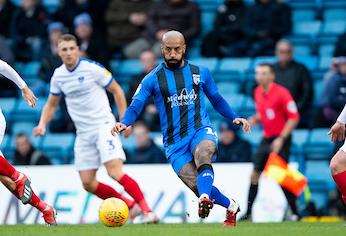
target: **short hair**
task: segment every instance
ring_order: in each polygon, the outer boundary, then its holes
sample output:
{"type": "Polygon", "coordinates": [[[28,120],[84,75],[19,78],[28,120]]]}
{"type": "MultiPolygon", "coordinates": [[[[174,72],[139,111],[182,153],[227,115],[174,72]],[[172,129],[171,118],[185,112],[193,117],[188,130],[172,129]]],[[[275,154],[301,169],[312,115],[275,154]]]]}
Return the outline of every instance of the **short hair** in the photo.
{"type": "Polygon", "coordinates": [[[19,138],[24,137],[28,139],[29,138],[27,134],[24,132],[20,132],[16,134],[16,138],[19,138]]]}
{"type": "Polygon", "coordinates": [[[77,42],[78,44],[77,39],[74,35],[70,34],[64,34],[62,35],[61,35],[58,41],[58,43],[62,42],[63,41],[74,41],[77,45],[77,42]]]}
{"type": "Polygon", "coordinates": [[[260,63],[256,66],[261,67],[268,67],[271,73],[274,74],[275,74],[275,70],[273,66],[273,64],[266,62],[262,62],[264,63],[260,63]]]}

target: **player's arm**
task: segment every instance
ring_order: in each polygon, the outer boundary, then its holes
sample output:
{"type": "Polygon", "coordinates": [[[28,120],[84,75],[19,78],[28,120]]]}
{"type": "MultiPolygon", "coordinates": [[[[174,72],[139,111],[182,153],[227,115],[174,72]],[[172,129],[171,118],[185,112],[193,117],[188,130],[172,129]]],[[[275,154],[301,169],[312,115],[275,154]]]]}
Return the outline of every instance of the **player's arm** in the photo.
{"type": "Polygon", "coordinates": [[[133,125],[134,123],[137,119],[144,107],[147,101],[151,95],[153,86],[152,84],[153,82],[153,78],[149,76],[147,78],[146,76],[138,87],[132,99],[132,101],[128,108],[126,109],[125,114],[121,122],[116,123],[115,127],[112,129],[112,133],[119,133],[126,129],[129,126],[133,125]]]}
{"type": "Polygon", "coordinates": [[[273,152],[279,153],[283,145],[286,140],[291,134],[294,129],[295,129],[299,122],[300,118],[297,108],[297,106],[293,99],[289,93],[285,94],[282,94],[284,101],[283,106],[284,104],[285,108],[288,119],[283,128],[279,136],[272,142],[271,147],[273,152]]]}
{"type": "Polygon", "coordinates": [[[107,90],[113,95],[115,103],[116,103],[120,120],[123,118],[127,105],[126,99],[122,88],[120,86],[115,80],[111,80],[113,81],[107,86],[107,90]]]}
{"type": "Polygon", "coordinates": [[[208,70],[204,71],[205,80],[203,84],[203,89],[209,100],[212,104],[215,110],[216,110],[223,116],[228,119],[232,120],[234,124],[241,125],[242,125],[245,132],[249,132],[251,128],[250,124],[246,119],[238,117],[238,116],[229,105],[227,102],[221,95],[218,91],[218,89],[208,70]]]}
{"type": "Polygon", "coordinates": [[[60,97],[59,95],[50,94],[46,103],[43,108],[40,119],[39,124],[34,128],[33,132],[35,136],[44,135],[46,131],[46,127],[47,125],[52,119],[58,105],[59,105],[60,97]]]}
{"type": "Polygon", "coordinates": [[[332,141],[334,142],[339,141],[343,141],[345,138],[345,133],[346,115],[346,105],[345,105],[335,124],[333,125],[328,133],[328,135],[330,135],[332,141]]]}
{"type": "Polygon", "coordinates": [[[22,91],[22,96],[29,106],[34,107],[36,104],[37,99],[33,93],[22,78],[20,76],[13,68],[4,61],[0,60],[0,74],[1,74],[15,83],[22,91]]]}

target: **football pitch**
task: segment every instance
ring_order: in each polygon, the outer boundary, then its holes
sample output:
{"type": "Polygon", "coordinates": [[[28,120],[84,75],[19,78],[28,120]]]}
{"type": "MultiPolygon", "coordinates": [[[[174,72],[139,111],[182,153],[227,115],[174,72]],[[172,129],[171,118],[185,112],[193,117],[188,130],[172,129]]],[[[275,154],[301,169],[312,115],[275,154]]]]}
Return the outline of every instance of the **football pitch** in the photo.
{"type": "Polygon", "coordinates": [[[218,224],[168,224],[146,225],[126,225],[120,228],[108,228],[100,224],[78,225],[60,225],[56,227],[48,227],[41,225],[22,225],[0,226],[0,236],[48,236],[55,235],[84,236],[86,235],[95,236],[117,236],[119,235],[126,236],[203,236],[240,235],[249,236],[253,235],[258,236],[287,236],[285,235],[300,236],[310,235],[317,236],[331,236],[346,235],[346,227],[345,223],[306,223],[300,222],[296,223],[287,222],[289,223],[265,223],[261,224],[245,223],[239,223],[236,228],[225,228],[218,224]]]}

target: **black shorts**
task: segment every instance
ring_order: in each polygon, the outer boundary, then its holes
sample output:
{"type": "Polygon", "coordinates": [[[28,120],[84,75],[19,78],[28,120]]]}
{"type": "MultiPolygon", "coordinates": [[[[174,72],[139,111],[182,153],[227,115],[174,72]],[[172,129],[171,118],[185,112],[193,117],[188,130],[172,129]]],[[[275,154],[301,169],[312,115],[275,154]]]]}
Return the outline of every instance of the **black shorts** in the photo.
{"type": "MultiPolygon", "coordinates": [[[[255,153],[252,157],[252,161],[254,165],[254,169],[259,172],[262,172],[264,168],[268,158],[271,151],[271,146],[270,148],[272,141],[277,137],[273,137],[271,138],[263,138],[258,148],[255,153]]],[[[288,162],[289,161],[291,142],[291,136],[289,136],[284,142],[283,146],[280,151],[279,155],[288,162]]]]}

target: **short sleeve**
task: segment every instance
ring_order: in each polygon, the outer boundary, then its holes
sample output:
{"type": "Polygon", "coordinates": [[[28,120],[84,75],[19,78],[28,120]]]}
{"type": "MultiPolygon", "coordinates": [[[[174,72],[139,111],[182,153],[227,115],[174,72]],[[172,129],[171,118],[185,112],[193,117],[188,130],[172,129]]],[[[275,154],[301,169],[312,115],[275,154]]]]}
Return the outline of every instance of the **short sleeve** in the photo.
{"type": "Polygon", "coordinates": [[[285,108],[284,108],[288,118],[291,119],[299,119],[299,113],[297,107],[297,106],[291,95],[288,90],[284,90],[282,94],[283,101],[284,105],[285,108]]]}
{"type": "Polygon", "coordinates": [[[54,73],[52,79],[51,77],[50,86],[50,93],[57,96],[61,95],[62,91],[61,92],[61,87],[60,87],[58,82],[57,81],[55,75],[54,77],[54,73]]]}
{"type": "Polygon", "coordinates": [[[99,64],[93,63],[89,63],[92,65],[94,73],[95,73],[95,79],[98,84],[103,87],[106,88],[109,86],[113,79],[112,74],[111,72],[101,65],[99,64]]]}

